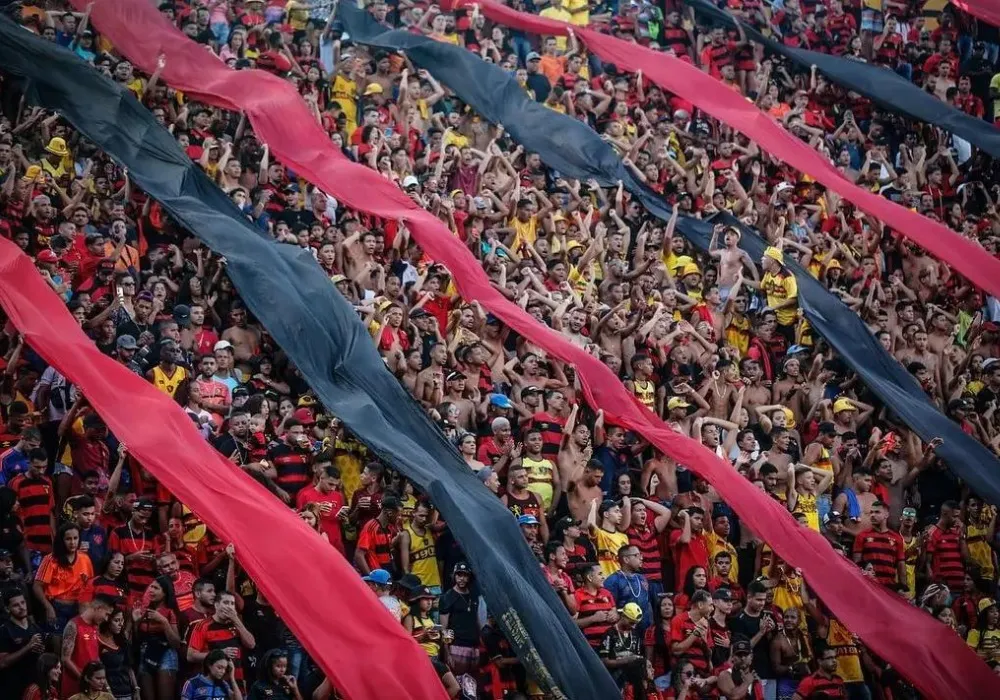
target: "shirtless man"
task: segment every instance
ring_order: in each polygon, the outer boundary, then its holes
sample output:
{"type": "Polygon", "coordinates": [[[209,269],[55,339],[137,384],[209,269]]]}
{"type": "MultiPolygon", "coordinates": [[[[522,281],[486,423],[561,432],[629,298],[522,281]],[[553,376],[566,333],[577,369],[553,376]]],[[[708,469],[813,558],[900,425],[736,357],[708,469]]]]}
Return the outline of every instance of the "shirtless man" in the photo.
{"type": "Polygon", "coordinates": [[[931,350],[929,346],[929,334],[923,330],[917,330],[913,336],[913,347],[904,347],[897,351],[897,359],[905,365],[915,362],[923,364],[934,379],[938,382],[940,375],[940,356],[931,350]]]}
{"type": "Polygon", "coordinates": [[[747,386],[744,398],[744,407],[753,414],[752,408],[759,405],[767,405],[771,399],[771,389],[763,384],[763,371],[759,362],[751,358],[744,358],[740,363],[741,373],[747,386]]]}
{"type": "MultiPolygon", "coordinates": [[[[560,378],[559,376],[551,378],[543,375],[538,356],[532,353],[527,353],[518,361],[516,357],[504,365],[504,371],[511,380],[515,387],[515,396],[519,396],[521,391],[528,386],[534,386],[543,390],[552,389],[557,389],[567,386],[567,382],[564,376],[560,378]],[[518,373],[513,367],[520,363],[523,374],[518,373]]],[[[558,372],[560,368],[558,363],[552,362],[558,372]]]]}
{"type": "Polygon", "coordinates": [[[577,422],[579,404],[574,404],[570,414],[563,428],[562,443],[557,458],[557,465],[564,480],[563,487],[564,492],[568,492],[569,483],[579,475],[590,460],[593,451],[591,445],[591,433],[589,427],[583,422],[577,422]]]}
{"type": "Polygon", "coordinates": [[[790,433],[782,429],[776,429],[772,434],[772,446],[770,450],[763,452],[755,465],[755,470],[760,468],[764,463],[769,463],[776,467],[779,474],[783,474],[787,472],[787,468],[792,462],[792,457],[788,452],[791,439],[790,433]]]}
{"type": "Polygon", "coordinates": [[[666,421],[673,430],[687,437],[692,437],[692,427],[697,413],[707,413],[711,406],[687,384],[682,384],[679,388],[681,395],[669,397],[666,407],[667,414],[666,421]],[[694,413],[689,410],[694,406],[686,399],[693,399],[698,406],[694,413]]]}
{"type": "Polygon", "coordinates": [[[261,341],[260,330],[248,326],[246,308],[239,304],[234,304],[230,312],[231,326],[223,331],[221,338],[231,343],[236,363],[247,364],[252,357],[256,356],[259,352],[261,341]]]}
{"type": "Polygon", "coordinates": [[[725,303],[734,287],[739,280],[740,274],[744,266],[749,270],[755,281],[758,279],[755,265],[749,255],[738,247],[741,235],[739,229],[732,227],[725,229],[723,249],[716,249],[718,235],[725,227],[721,224],[717,224],[714,228],[709,248],[710,256],[720,260],[718,283],[721,303],[725,303]]]}
{"type": "Polygon", "coordinates": [[[604,473],[604,468],[601,462],[596,460],[590,460],[582,470],[570,476],[566,484],[566,490],[569,509],[573,517],[582,521],[586,519],[594,501],[599,504],[603,498],[603,493],[600,486],[604,473]]]}
{"type": "MultiPolygon", "coordinates": [[[[360,276],[364,278],[363,272],[374,270],[378,263],[375,257],[377,238],[373,232],[359,229],[341,242],[340,249],[343,260],[343,265],[346,276],[357,281],[360,276]]],[[[368,288],[374,288],[364,285],[363,278],[361,283],[368,288]]]]}
{"type": "Polygon", "coordinates": [[[445,393],[444,400],[453,403],[459,410],[457,425],[466,430],[475,430],[476,405],[464,396],[466,385],[466,377],[462,372],[452,371],[447,376],[445,380],[445,393]]]}
{"type": "Polygon", "coordinates": [[[636,314],[636,319],[629,324],[624,315],[628,300],[624,300],[599,320],[595,328],[594,337],[602,351],[617,357],[620,363],[623,359],[623,339],[632,335],[638,327],[642,320],[641,314],[636,314]]]}
{"type": "Polygon", "coordinates": [[[430,365],[418,373],[414,392],[417,400],[427,406],[435,406],[442,402],[443,397],[444,375],[444,367],[448,357],[447,349],[444,344],[438,343],[432,347],[429,353],[430,365]]]}
{"type": "Polygon", "coordinates": [[[591,339],[580,332],[586,327],[589,314],[582,307],[577,307],[570,310],[567,315],[565,324],[562,323],[562,316],[557,315],[553,315],[553,328],[563,334],[570,342],[579,347],[585,349],[592,343],[591,339]]]}

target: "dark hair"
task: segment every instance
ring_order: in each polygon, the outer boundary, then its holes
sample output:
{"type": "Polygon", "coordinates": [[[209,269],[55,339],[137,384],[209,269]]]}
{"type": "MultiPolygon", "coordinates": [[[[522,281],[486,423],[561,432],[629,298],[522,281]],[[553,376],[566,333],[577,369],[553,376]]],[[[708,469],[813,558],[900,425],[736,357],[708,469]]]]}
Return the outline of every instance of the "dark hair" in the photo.
{"type": "Polygon", "coordinates": [[[553,557],[559,548],[564,546],[562,542],[553,539],[546,544],[544,550],[544,560],[547,565],[549,560],[553,557]]]}
{"type": "Polygon", "coordinates": [[[222,649],[214,649],[209,651],[203,662],[204,668],[206,669],[220,660],[228,660],[228,658],[222,649]]]}
{"type": "Polygon", "coordinates": [[[748,596],[763,594],[767,594],[767,588],[765,584],[759,581],[755,580],[749,584],[747,591],[748,596]]]}
{"type": "Polygon", "coordinates": [[[707,591],[707,581],[706,582],[706,588],[695,588],[694,577],[695,573],[698,569],[702,569],[705,573],[707,579],[708,571],[705,567],[699,565],[690,567],[685,576],[685,580],[683,586],[683,591],[694,603],[693,598],[694,594],[698,591],[707,591]]]}
{"type": "Polygon", "coordinates": [[[264,654],[258,669],[258,677],[260,681],[267,683],[271,681],[272,669],[276,660],[282,658],[288,658],[288,651],[283,648],[275,648],[269,650],[264,654]]]}
{"type": "Polygon", "coordinates": [[[672,670],[671,679],[671,685],[676,691],[681,689],[683,682],[683,678],[682,673],[685,666],[693,666],[692,662],[687,658],[683,658],[676,662],[676,663],[672,670]]]}
{"type": "Polygon", "coordinates": [[[27,597],[24,591],[20,589],[10,589],[4,593],[2,601],[3,599],[4,609],[9,608],[9,602],[17,597],[25,597],[27,601],[27,597]]]}
{"type": "Polygon", "coordinates": [[[96,503],[92,496],[84,494],[73,499],[72,508],[74,512],[91,507],[96,507],[96,503]]]}
{"type": "Polygon", "coordinates": [[[706,589],[699,589],[692,594],[690,598],[690,604],[692,607],[695,605],[712,600],[712,594],[706,589]]]}
{"type": "Polygon", "coordinates": [[[80,534],[80,527],[75,523],[65,523],[59,527],[53,540],[53,550],[52,555],[56,562],[63,566],[70,566],[69,553],[65,543],[65,534],[69,531],[75,529],[80,534]]]}
{"type": "Polygon", "coordinates": [[[104,665],[99,661],[90,661],[82,670],[80,676],[80,690],[83,694],[90,690],[90,682],[95,674],[100,671],[104,671],[105,669],[104,665]]]}
{"type": "Polygon", "coordinates": [[[36,682],[40,691],[40,697],[47,697],[50,689],[50,682],[49,675],[52,669],[59,665],[60,661],[59,657],[52,653],[44,653],[40,655],[36,664],[36,682]]]}

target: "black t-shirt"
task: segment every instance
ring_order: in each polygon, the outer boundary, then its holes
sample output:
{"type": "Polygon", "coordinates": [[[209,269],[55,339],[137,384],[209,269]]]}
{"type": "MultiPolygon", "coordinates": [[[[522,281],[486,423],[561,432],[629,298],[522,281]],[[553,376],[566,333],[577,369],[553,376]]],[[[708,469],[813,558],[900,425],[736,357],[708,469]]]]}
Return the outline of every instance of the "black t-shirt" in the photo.
{"type": "Polygon", "coordinates": [[[453,644],[458,646],[479,648],[479,631],[478,616],[479,600],[477,595],[471,591],[467,593],[459,593],[453,588],[444,593],[440,601],[439,613],[443,615],[449,614],[448,625],[454,631],[455,637],[453,644]]]}
{"type": "Polygon", "coordinates": [[[598,654],[603,658],[613,660],[631,654],[642,657],[643,653],[643,646],[641,637],[634,629],[628,632],[621,632],[616,626],[612,626],[607,632],[603,638],[598,649],[598,654]]]}
{"type": "Polygon", "coordinates": [[[247,660],[250,666],[256,671],[257,661],[261,659],[267,651],[283,647],[281,633],[283,626],[272,606],[262,604],[254,600],[248,600],[244,606],[242,617],[245,626],[255,638],[255,648],[247,654],[247,660]]]}
{"type": "MultiPolygon", "coordinates": [[[[0,671],[0,686],[5,697],[20,698],[23,692],[34,680],[37,662],[40,654],[33,652],[28,652],[16,662],[0,671]]],[[[5,654],[14,653],[28,645],[33,635],[37,634],[41,635],[44,641],[45,636],[40,628],[36,624],[29,622],[27,628],[21,628],[9,619],[0,624],[0,653],[5,654]]]]}
{"type": "MultiPolygon", "coordinates": [[[[764,614],[754,617],[742,611],[739,615],[729,621],[729,628],[734,638],[738,635],[743,636],[750,640],[759,633],[764,614]]],[[[753,668],[760,678],[771,679],[775,678],[770,659],[770,650],[769,637],[765,635],[753,649],[753,668]]]]}

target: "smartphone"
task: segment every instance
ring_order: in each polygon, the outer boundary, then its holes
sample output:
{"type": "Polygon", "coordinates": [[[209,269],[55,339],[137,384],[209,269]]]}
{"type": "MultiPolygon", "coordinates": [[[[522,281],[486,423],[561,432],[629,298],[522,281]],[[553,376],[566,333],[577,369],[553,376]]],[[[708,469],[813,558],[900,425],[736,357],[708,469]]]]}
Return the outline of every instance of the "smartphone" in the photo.
{"type": "Polygon", "coordinates": [[[117,286],[116,288],[116,292],[118,297],[123,297],[123,290],[122,286],[117,286]]]}

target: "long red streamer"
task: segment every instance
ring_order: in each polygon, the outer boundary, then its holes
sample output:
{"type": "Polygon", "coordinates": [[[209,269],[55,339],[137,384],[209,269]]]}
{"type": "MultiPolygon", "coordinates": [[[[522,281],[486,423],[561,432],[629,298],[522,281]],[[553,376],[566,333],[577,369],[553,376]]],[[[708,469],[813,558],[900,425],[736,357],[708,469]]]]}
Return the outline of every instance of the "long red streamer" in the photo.
{"type": "Polygon", "coordinates": [[[31,347],[81,390],[112,431],[167,489],[194,511],[224,540],[234,542],[241,563],[338,689],[352,700],[368,700],[381,697],[420,700],[445,697],[443,688],[423,650],[386,611],[349,563],[287,508],[229,460],[222,458],[202,437],[177,403],[98,349],[40,277],[31,260],[10,241],[0,237],[0,304],[31,347]]]}
{"type": "Polygon", "coordinates": [[[491,0],[454,0],[454,5],[467,7],[478,4],[484,15],[501,24],[533,34],[565,36],[570,27],[601,60],[633,73],[639,70],[655,84],[681,97],[753,139],[771,155],[806,173],[842,197],[891,227],[964,275],[975,285],[995,295],[1000,291],[1000,261],[990,255],[979,245],[939,223],[851,183],[825,158],[783,128],[772,118],[743,97],[689,63],[663,53],[588,29],[514,10],[491,0]]]}
{"type": "MultiPolygon", "coordinates": [[[[450,270],[463,297],[478,300],[502,321],[558,359],[574,365],[589,404],[602,407],[609,418],[638,433],[670,457],[703,475],[749,527],[767,541],[782,558],[801,568],[813,589],[844,624],[930,697],[975,697],[991,686],[1000,698],[1000,682],[960,639],[948,632],[940,623],[862,575],[854,565],[835,554],[822,536],[797,524],[789,514],[703,446],[670,430],[663,422],[644,409],[606,366],[509,302],[492,287],[477,260],[438,219],[414,204],[406,195],[373,170],[350,162],[331,144],[292,86],[272,75],[258,71],[233,71],[204,57],[204,48],[188,40],[150,5],[140,0],[97,0],[91,16],[96,26],[131,60],[148,73],[154,70],[158,54],[166,54],[166,66],[162,75],[167,84],[209,104],[245,112],[256,133],[278,158],[348,207],[388,219],[403,220],[426,252],[450,270]]],[[[82,7],[87,0],[72,0],[82,7]]]]}
{"type": "Polygon", "coordinates": [[[989,4],[981,0],[951,0],[951,3],[965,12],[996,27],[1000,27],[1000,6],[995,3],[989,4]]]}

